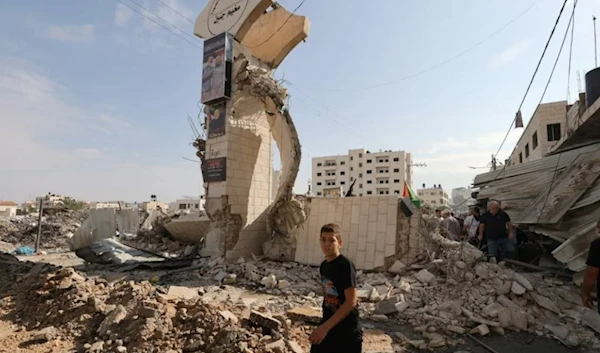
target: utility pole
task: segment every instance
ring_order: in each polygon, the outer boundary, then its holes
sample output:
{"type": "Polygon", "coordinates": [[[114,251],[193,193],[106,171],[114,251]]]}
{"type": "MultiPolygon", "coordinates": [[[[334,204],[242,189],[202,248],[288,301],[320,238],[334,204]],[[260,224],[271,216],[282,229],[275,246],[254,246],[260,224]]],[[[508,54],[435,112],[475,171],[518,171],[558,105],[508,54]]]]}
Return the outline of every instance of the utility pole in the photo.
{"type": "Polygon", "coordinates": [[[42,230],[42,226],[43,208],[43,204],[44,196],[40,197],[40,198],[38,210],[39,211],[38,224],[38,233],[36,238],[35,249],[36,254],[39,250],[41,237],[42,230]]]}
{"type": "Polygon", "coordinates": [[[595,67],[598,67],[597,56],[597,46],[596,29],[596,18],[597,17],[593,16],[594,35],[594,41],[595,59],[595,67]]]}

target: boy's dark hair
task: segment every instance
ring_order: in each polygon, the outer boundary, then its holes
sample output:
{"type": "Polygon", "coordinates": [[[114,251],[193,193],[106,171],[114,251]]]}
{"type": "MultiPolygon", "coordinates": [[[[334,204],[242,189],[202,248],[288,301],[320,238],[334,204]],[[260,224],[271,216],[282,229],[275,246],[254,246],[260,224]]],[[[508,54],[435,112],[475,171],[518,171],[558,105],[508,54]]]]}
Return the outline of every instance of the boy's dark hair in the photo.
{"type": "Polygon", "coordinates": [[[325,233],[334,233],[334,236],[339,240],[337,241],[341,240],[341,227],[337,224],[333,223],[329,223],[327,224],[326,224],[321,227],[320,234],[325,233]]]}

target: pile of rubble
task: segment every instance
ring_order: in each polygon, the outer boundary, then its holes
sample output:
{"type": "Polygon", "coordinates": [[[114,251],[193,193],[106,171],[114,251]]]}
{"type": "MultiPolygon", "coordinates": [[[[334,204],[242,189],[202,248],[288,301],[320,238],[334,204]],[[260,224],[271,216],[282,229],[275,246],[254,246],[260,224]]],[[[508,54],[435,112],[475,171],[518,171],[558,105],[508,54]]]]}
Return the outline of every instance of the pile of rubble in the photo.
{"type": "Polygon", "coordinates": [[[33,336],[35,340],[48,341],[59,337],[77,342],[79,351],[92,352],[227,352],[231,353],[270,352],[302,352],[301,346],[293,340],[289,321],[272,317],[263,312],[257,311],[245,312],[249,309],[244,304],[227,308],[204,301],[200,295],[193,299],[183,300],[171,294],[171,290],[162,290],[146,282],[120,281],[113,283],[100,278],[87,278],[68,268],[56,270],[42,264],[28,266],[15,260],[15,264],[2,267],[0,272],[14,280],[1,285],[2,309],[10,312],[9,318],[28,329],[37,331],[33,336]]]}
{"type": "MultiPolygon", "coordinates": [[[[41,247],[45,249],[50,249],[58,251],[68,249],[67,241],[81,225],[88,215],[89,210],[80,210],[78,211],[67,211],[43,216],[42,220],[41,247]]],[[[16,247],[34,244],[38,231],[38,213],[8,218],[0,218],[0,240],[4,242],[12,244],[16,247]]]]}
{"type": "MultiPolygon", "coordinates": [[[[421,349],[460,344],[464,334],[487,335],[493,333],[504,335],[507,330],[519,331],[556,338],[566,345],[573,347],[581,345],[600,347],[599,343],[592,330],[600,331],[600,324],[595,311],[582,307],[578,290],[572,284],[541,274],[515,272],[502,263],[487,262],[485,255],[469,244],[450,241],[433,232],[431,259],[427,264],[399,270],[395,277],[390,274],[357,272],[358,292],[362,316],[373,321],[385,321],[409,324],[422,335],[422,339],[411,339],[398,332],[397,336],[406,344],[421,349]]],[[[236,283],[279,296],[281,302],[274,300],[272,305],[292,307],[305,305],[318,315],[321,291],[318,280],[318,268],[291,263],[278,263],[254,259],[247,261],[241,259],[235,264],[227,264],[220,259],[204,260],[203,276],[209,275],[219,282],[227,284],[236,283]]]]}

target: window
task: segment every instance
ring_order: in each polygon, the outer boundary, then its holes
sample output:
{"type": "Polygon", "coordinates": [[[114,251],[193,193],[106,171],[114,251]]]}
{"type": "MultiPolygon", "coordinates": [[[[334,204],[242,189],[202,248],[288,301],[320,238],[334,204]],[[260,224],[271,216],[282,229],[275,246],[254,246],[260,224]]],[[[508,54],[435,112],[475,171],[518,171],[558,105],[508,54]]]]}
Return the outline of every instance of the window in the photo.
{"type": "Polygon", "coordinates": [[[359,167],[362,168],[362,163],[359,163],[359,167]]]}
{"type": "Polygon", "coordinates": [[[398,179],[394,179],[394,183],[398,183],[401,181],[398,179]]]}
{"type": "Polygon", "coordinates": [[[367,183],[368,184],[372,184],[372,180],[368,180],[367,183]]]}
{"type": "Polygon", "coordinates": [[[340,164],[341,165],[345,165],[345,161],[341,161],[340,164]]]}
{"type": "Polygon", "coordinates": [[[362,178],[363,174],[362,176],[362,173],[359,173],[359,178],[362,178]]]}
{"type": "Polygon", "coordinates": [[[317,163],[317,166],[320,167],[322,166],[322,163],[317,163]]]}
{"type": "Polygon", "coordinates": [[[444,200],[442,199],[440,199],[440,204],[443,204],[444,202],[444,200]]]}
{"type": "Polygon", "coordinates": [[[350,181],[354,181],[354,178],[352,177],[351,176],[350,181]]]}
{"type": "Polygon", "coordinates": [[[371,174],[373,172],[371,170],[367,170],[366,172],[367,174],[371,174]]]}
{"type": "Polygon", "coordinates": [[[179,209],[181,210],[185,210],[187,207],[187,205],[185,204],[179,204],[179,209]]]}
{"type": "Polygon", "coordinates": [[[199,209],[199,204],[195,204],[195,208],[198,209],[199,209]]]}
{"type": "Polygon", "coordinates": [[[372,195],[372,191],[367,191],[367,195],[372,195]]]}
{"type": "Polygon", "coordinates": [[[561,132],[560,123],[555,123],[557,124],[548,124],[547,127],[547,139],[549,142],[554,141],[559,141],[561,137],[561,132]]]}
{"type": "Polygon", "coordinates": [[[317,182],[317,185],[320,186],[322,185],[322,182],[317,182]]]}
{"type": "Polygon", "coordinates": [[[359,188],[362,188],[363,186],[363,184],[359,184],[359,188]]]}
{"type": "Polygon", "coordinates": [[[394,193],[395,194],[400,194],[400,191],[399,190],[395,190],[394,193]]]}
{"type": "Polygon", "coordinates": [[[519,153],[519,162],[522,163],[523,163],[523,158],[522,153],[519,153]]]}
{"type": "Polygon", "coordinates": [[[345,181],[341,181],[340,184],[341,185],[345,185],[345,181]]]}
{"type": "Polygon", "coordinates": [[[359,196],[362,197],[363,195],[364,194],[360,193],[359,196]]]}
{"type": "Polygon", "coordinates": [[[525,149],[525,157],[528,158],[530,153],[529,152],[529,144],[526,144],[525,149]]]}
{"type": "Polygon", "coordinates": [[[535,150],[537,148],[538,144],[538,138],[537,131],[533,134],[532,139],[532,150],[535,150]]]}
{"type": "Polygon", "coordinates": [[[372,159],[371,161],[370,159],[366,161],[368,164],[372,163],[372,159]]]}
{"type": "Polygon", "coordinates": [[[321,192],[317,192],[317,195],[320,196],[323,194],[321,192]]]}
{"type": "Polygon", "coordinates": [[[321,176],[323,174],[319,172],[318,174],[317,172],[317,176],[321,176]]]}
{"type": "Polygon", "coordinates": [[[400,171],[399,168],[395,168],[393,171],[394,173],[398,173],[400,171]]]}
{"type": "Polygon", "coordinates": [[[345,173],[346,172],[342,171],[341,170],[340,175],[345,175],[345,173]]]}
{"type": "Polygon", "coordinates": [[[350,171],[353,171],[353,167],[350,167],[350,171]]]}
{"type": "Polygon", "coordinates": [[[395,162],[398,162],[400,160],[398,159],[400,158],[397,157],[393,158],[394,163],[395,162]]]}
{"type": "Polygon", "coordinates": [[[362,156],[362,153],[359,153],[359,158],[362,158],[363,154],[362,156]]]}

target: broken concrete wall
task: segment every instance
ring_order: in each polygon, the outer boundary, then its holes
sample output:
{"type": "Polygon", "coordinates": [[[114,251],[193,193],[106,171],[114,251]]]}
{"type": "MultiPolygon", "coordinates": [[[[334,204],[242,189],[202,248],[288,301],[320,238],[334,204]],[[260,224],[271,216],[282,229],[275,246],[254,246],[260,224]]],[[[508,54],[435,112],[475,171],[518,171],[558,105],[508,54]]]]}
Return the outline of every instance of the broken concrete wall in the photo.
{"type": "Polygon", "coordinates": [[[374,196],[370,197],[324,198],[308,198],[304,208],[308,216],[307,221],[298,228],[297,235],[297,246],[294,260],[302,264],[318,265],[324,260],[319,243],[319,232],[322,225],[333,222],[338,224],[342,227],[343,253],[353,260],[357,268],[368,270],[383,268],[386,257],[394,256],[396,252],[396,245],[398,214],[398,196],[374,196]]]}
{"type": "Polygon", "coordinates": [[[68,241],[70,249],[74,251],[90,246],[94,242],[99,240],[113,237],[116,235],[117,225],[115,215],[116,211],[112,208],[106,208],[104,209],[96,209],[90,210],[89,216],[80,227],[68,241]]]}
{"type": "MultiPolygon", "coordinates": [[[[226,157],[227,169],[226,181],[205,184],[207,198],[205,208],[212,223],[206,239],[206,250],[225,255],[229,258],[235,258],[253,253],[257,254],[262,252],[261,248],[267,237],[267,210],[270,204],[272,175],[272,136],[263,97],[254,96],[237,86],[235,78],[232,86],[233,98],[227,102],[227,122],[225,135],[209,139],[206,143],[206,159],[226,157]]],[[[250,56],[247,49],[236,42],[234,48],[233,78],[244,73],[249,59],[251,63],[258,65],[250,56]]]]}
{"type": "MultiPolygon", "coordinates": [[[[428,248],[428,244],[425,237],[428,230],[427,222],[420,210],[414,213],[410,216],[405,215],[399,208],[397,218],[396,251],[393,260],[399,260],[404,266],[409,266],[422,259],[428,248]]],[[[391,263],[391,259],[385,259],[391,263]]]]}

